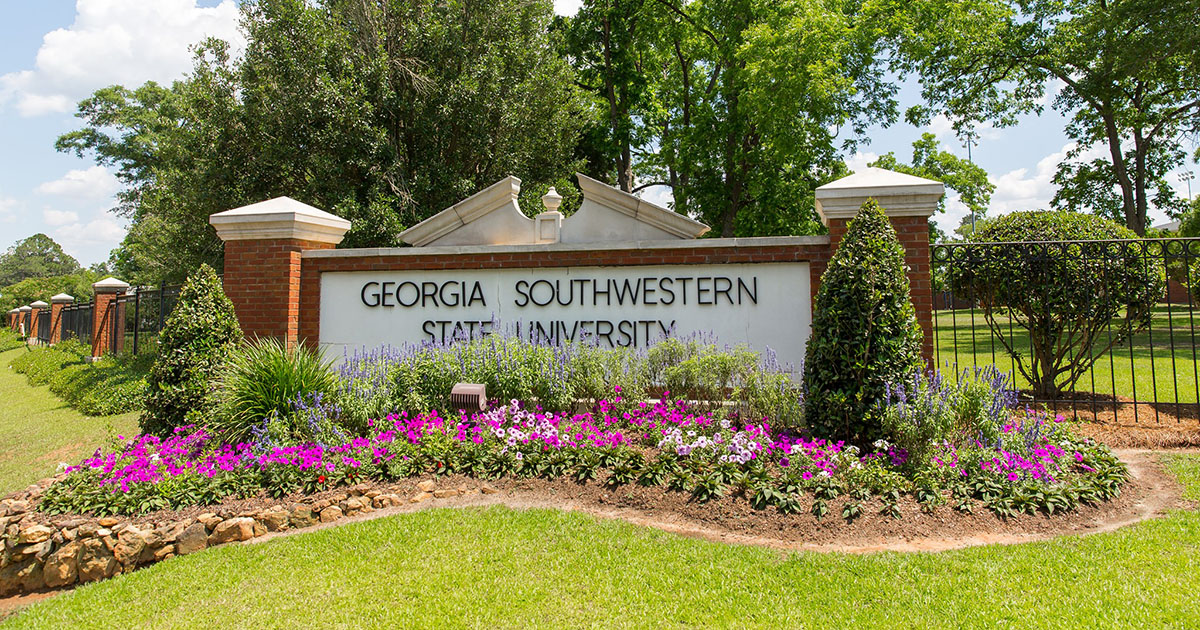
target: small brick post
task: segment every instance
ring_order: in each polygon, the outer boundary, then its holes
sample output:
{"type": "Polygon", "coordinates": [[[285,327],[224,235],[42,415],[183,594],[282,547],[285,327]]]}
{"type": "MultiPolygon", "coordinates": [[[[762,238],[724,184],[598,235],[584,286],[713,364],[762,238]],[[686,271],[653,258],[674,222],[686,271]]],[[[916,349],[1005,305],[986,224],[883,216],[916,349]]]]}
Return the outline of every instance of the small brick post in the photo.
{"type": "Polygon", "coordinates": [[[12,331],[16,331],[18,327],[17,324],[19,313],[19,309],[13,307],[8,313],[8,325],[12,331]]]}
{"type": "Polygon", "coordinates": [[[938,203],[944,193],[944,185],[938,182],[878,168],[867,168],[859,172],[816,189],[816,210],[831,234],[831,250],[835,251],[841,239],[846,233],[848,223],[868,199],[876,199],[888,217],[905,249],[911,297],[918,321],[924,333],[922,352],[929,366],[934,367],[933,306],[928,229],[928,219],[937,211],[938,203]]]}
{"type": "Polygon", "coordinates": [[[292,347],[299,341],[301,252],[308,250],[333,249],[352,226],[349,221],[286,197],[281,197],[212,215],[209,221],[225,244],[223,283],[225,293],[233,303],[242,331],[248,338],[275,337],[292,347]]]}
{"type": "Polygon", "coordinates": [[[92,359],[97,359],[111,352],[119,351],[124,335],[124,322],[117,308],[110,308],[117,297],[129,289],[130,285],[113,277],[109,277],[93,284],[94,298],[92,316],[92,359]],[[112,341],[114,335],[118,343],[113,346],[112,341]]]}
{"type": "Polygon", "coordinates": [[[62,338],[62,312],[64,308],[74,302],[74,297],[64,293],[61,293],[51,298],[51,330],[49,338],[50,345],[54,345],[60,342],[62,338]]]}
{"type": "Polygon", "coordinates": [[[25,338],[29,339],[31,327],[30,314],[33,308],[29,305],[25,305],[18,308],[18,313],[17,330],[22,333],[25,338]]]}
{"type": "Polygon", "coordinates": [[[40,314],[49,308],[49,304],[43,301],[39,300],[30,304],[31,309],[29,331],[28,336],[32,339],[38,339],[39,335],[39,318],[40,314]]]}

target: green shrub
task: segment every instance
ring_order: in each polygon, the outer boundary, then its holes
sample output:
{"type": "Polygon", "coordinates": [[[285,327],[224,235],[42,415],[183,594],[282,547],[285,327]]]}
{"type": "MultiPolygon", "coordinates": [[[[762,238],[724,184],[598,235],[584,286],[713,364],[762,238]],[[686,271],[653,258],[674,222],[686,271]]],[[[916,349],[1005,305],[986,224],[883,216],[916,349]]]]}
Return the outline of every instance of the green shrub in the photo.
{"type": "Polygon", "coordinates": [[[17,372],[25,375],[29,384],[36,386],[44,385],[50,382],[52,378],[68,367],[85,365],[92,354],[90,348],[77,340],[72,339],[50,347],[36,347],[12,361],[11,366],[17,372]]]}
{"type": "Polygon", "coordinates": [[[1165,293],[1165,273],[1162,259],[1145,255],[1143,242],[1081,244],[1067,241],[1108,241],[1138,238],[1134,232],[1107,219],[1091,215],[1061,212],[1017,212],[990,221],[977,234],[975,240],[994,244],[978,245],[979,253],[950,270],[950,281],[955,294],[973,297],[994,334],[1012,357],[1038,398],[1054,398],[1071,389],[1099,358],[1106,356],[1112,348],[1149,325],[1152,308],[1165,293]],[[1017,350],[1029,340],[1029,353],[1017,350]],[[1041,241],[1035,246],[1026,241],[1041,241]]]}
{"type": "Polygon", "coordinates": [[[214,393],[217,378],[242,336],[232,304],[223,292],[219,278],[209,266],[203,265],[190,277],[181,290],[176,306],[168,317],[160,334],[157,356],[149,377],[145,411],[140,421],[143,432],[161,435],[169,434],[173,429],[211,416],[216,404],[214,393]]]}
{"type": "Polygon", "coordinates": [[[20,338],[19,334],[6,327],[0,330],[0,352],[5,352],[11,350],[20,348],[26,345],[24,341],[20,338]]]}
{"type": "Polygon", "coordinates": [[[818,437],[863,444],[881,436],[878,404],[885,396],[886,384],[900,382],[924,365],[921,353],[922,335],[910,300],[904,250],[886,216],[874,200],[868,200],[848,226],[848,230],[822,277],[815,304],[811,336],[807,346],[804,377],[807,394],[804,417],[809,428],[818,437]]]}
{"type": "MultiPolygon", "coordinates": [[[[222,383],[219,408],[213,420],[207,423],[210,429],[219,431],[223,442],[233,444],[251,440],[254,430],[266,426],[272,440],[292,443],[322,439],[339,427],[328,425],[336,420],[336,409],[329,405],[337,384],[336,377],[320,352],[304,346],[289,349],[279,340],[268,338],[245,344],[234,353],[222,383]]],[[[365,424],[351,429],[365,434],[365,424]]]]}
{"type": "Polygon", "coordinates": [[[52,377],[49,382],[51,392],[62,398],[70,405],[85,415],[104,416],[143,410],[147,386],[146,378],[154,360],[154,355],[144,354],[135,356],[123,354],[104,358],[100,362],[68,365],[52,377]]]}

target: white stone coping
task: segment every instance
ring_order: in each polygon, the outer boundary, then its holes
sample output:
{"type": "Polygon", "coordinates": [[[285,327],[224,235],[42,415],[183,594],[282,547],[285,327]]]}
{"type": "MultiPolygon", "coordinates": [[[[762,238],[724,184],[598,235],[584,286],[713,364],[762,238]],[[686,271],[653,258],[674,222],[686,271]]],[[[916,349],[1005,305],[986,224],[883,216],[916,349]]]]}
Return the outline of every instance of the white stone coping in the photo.
{"type": "Polygon", "coordinates": [[[475,220],[492,212],[511,205],[518,215],[522,216],[516,206],[522,180],[514,176],[508,176],[480,191],[407,229],[398,236],[401,240],[416,246],[423,246],[475,220]]]}
{"type": "Polygon", "coordinates": [[[852,219],[867,199],[877,200],[887,216],[932,216],[937,210],[937,204],[944,194],[945,188],[942,183],[884,169],[870,167],[838,180],[817,188],[815,192],[815,208],[823,223],[827,225],[830,219],[852,219]]]}
{"type": "Polygon", "coordinates": [[[61,293],[54,296],[52,296],[50,300],[52,304],[59,304],[72,303],[76,300],[72,295],[61,293]]]}
{"type": "Polygon", "coordinates": [[[497,254],[550,252],[668,250],[703,248],[727,248],[789,246],[817,246],[830,244],[830,237],[826,235],[810,236],[693,239],[687,240],[665,240],[566,244],[562,243],[540,244],[411,247],[311,250],[302,252],[302,258],[396,257],[439,255],[497,254]]]}
{"type": "Polygon", "coordinates": [[[694,239],[711,230],[710,226],[668,209],[657,205],[636,196],[600,182],[581,173],[575,173],[584,199],[593,201],[603,206],[655,227],[682,239],[694,239]]]}
{"type": "Polygon", "coordinates": [[[125,291],[130,288],[129,284],[113,277],[108,277],[93,284],[93,290],[98,293],[120,293],[125,291]]]}
{"type": "Polygon", "coordinates": [[[294,239],[333,244],[340,243],[351,226],[350,221],[287,197],[279,197],[265,201],[211,215],[209,221],[222,241],[281,239],[294,239]]]}
{"type": "Polygon", "coordinates": [[[44,309],[50,306],[48,303],[44,301],[39,300],[31,303],[30,306],[33,309],[44,309]]]}
{"type": "Polygon", "coordinates": [[[17,310],[22,313],[26,313],[32,311],[33,309],[31,306],[27,305],[18,308],[17,310]]]}
{"type": "Polygon", "coordinates": [[[16,313],[20,312],[19,308],[14,308],[7,312],[10,314],[16,313]]]}

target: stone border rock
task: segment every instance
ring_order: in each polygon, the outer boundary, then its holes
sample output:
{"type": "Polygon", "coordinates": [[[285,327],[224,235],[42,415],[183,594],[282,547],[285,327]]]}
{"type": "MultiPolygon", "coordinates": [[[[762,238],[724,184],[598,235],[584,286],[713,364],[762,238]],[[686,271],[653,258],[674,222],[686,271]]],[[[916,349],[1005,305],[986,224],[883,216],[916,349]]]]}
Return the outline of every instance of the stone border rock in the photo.
{"type": "Polygon", "coordinates": [[[116,517],[89,518],[77,517],[46,524],[36,514],[34,507],[42,494],[56,479],[48,478],[0,501],[0,527],[3,531],[4,548],[0,560],[0,597],[68,587],[101,580],[176,556],[194,553],[210,547],[251,540],[269,533],[308,527],[407,503],[418,503],[435,498],[447,498],[478,493],[491,494],[497,491],[486,483],[474,488],[464,484],[457,488],[437,488],[435,482],[428,480],[418,483],[418,493],[406,500],[394,493],[386,493],[367,484],[360,484],[321,499],[314,497],[294,503],[280,503],[257,510],[237,513],[220,509],[195,516],[155,523],[124,522],[116,517]]]}

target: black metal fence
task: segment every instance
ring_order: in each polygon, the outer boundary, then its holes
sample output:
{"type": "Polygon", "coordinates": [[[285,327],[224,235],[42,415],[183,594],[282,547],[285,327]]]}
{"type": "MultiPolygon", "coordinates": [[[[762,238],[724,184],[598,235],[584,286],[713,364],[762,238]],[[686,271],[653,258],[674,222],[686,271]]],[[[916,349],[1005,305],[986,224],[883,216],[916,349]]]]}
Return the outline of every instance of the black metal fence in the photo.
{"type": "Polygon", "coordinates": [[[1068,415],[1138,422],[1194,421],[1200,418],[1200,373],[1197,366],[1196,296],[1200,288],[1200,239],[1172,239],[940,244],[933,247],[935,357],[941,369],[963,370],[992,364],[1010,373],[1026,401],[1068,415]]]}
{"type": "Polygon", "coordinates": [[[92,323],[93,303],[87,302],[66,305],[60,313],[62,330],[61,335],[62,340],[71,339],[77,339],[86,344],[90,344],[92,339],[92,323]]]}
{"type": "Polygon", "coordinates": [[[165,285],[157,288],[149,287],[134,287],[110,302],[105,320],[108,324],[108,334],[110,334],[110,348],[115,352],[129,352],[134,354],[156,351],[158,336],[167,317],[173,309],[178,298],[180,287],[165,285]]]}
{"type": "Polygon", "coordinates": [[[45,345],[49,345],[51,338],[51,311],[47,309],[43,309],[38,312],[36,329],[37,333],[37,338],[40,343],[45,345]]]}

